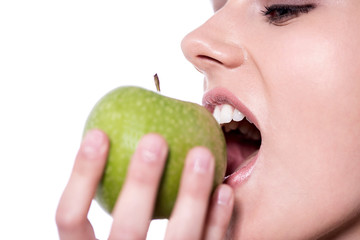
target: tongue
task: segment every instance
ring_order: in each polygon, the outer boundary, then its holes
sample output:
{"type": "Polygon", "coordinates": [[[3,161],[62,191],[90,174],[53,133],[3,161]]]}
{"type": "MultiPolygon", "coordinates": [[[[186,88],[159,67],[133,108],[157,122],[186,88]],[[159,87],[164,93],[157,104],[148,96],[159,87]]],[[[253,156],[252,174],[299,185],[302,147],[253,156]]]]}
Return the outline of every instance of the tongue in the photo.
{"type": "Polygon", "coordinates": [[[226,137],[227,151],[227,165],[228,163],[226,174],[227,176],[231,174],[241,166],[250,155],[256,151],[259,147],[251,141],[240,138],[238,134],[236,134],[229,132],[226,137]]]}

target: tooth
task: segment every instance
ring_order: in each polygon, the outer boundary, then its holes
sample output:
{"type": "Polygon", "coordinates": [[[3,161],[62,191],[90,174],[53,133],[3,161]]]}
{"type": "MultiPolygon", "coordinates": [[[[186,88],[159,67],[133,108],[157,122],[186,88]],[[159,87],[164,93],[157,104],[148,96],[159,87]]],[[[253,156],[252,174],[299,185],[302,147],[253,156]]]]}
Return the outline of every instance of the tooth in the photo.
{"type": "Polygon", "coordinates": [[[217,122],[220,124],[220,114],[221,114],[220,110],[220,106],[216,105],[214,110],[213,115],[217,122]]]}
{"type": "Polygon", "coordinates": [[[251,123],[253,122],[251,121],[250,121],[247,117],[246,119],[247,121],[251,123]]]}
{"type": "Polygon", "coordinates": [[[234,108],[231,106],[227,104],[224,104],[222,107],[220,117],[220,123],[229,123],[232,119],[234,108]]]}
{"type": "Polygon", "coordinates": [[[239,128],[238,127],[239,123],[234,121],[231,121],[230,123],[225,126],[228,126],[230,130],[234,130],[239,128]]]}
{"type": "Polygon", "coordinates": [[[244,135],[245,135],[249,132],[250,128],[250,126],[246,124],[241,124],[243,125],[239,126],[239,131],[244,135]]]}
{"type": "Polygon", "coordinates": [[[224,129],[226,133],[230,132],[232,129],[231,129],[229,124],[225,124],[227,125],[224,125],[224,129]]]}
{"type": "Polygon", "coordinates": [[[239,110],[235,109],[233,113],[232,119],[235,121],[239,122],[239,121],[243,120],[244,116],[245,118],[244,114],[242,114],[239,110]]]}
{"type": "Polygon", "coordinates": [[[252,139],[252,135],[254,131],[254,129],[250,128],[249,129],[249,130],[246,135],[245,137],[249,139],[252,139]]]}
{"type": "Polygon", "coordinates": [[[256,130],[252,132],[251,137],[252,139],[256,140],[260,140],[261,139],[261,135],[260,135],[259,131],[256,131],[256,130]]]}

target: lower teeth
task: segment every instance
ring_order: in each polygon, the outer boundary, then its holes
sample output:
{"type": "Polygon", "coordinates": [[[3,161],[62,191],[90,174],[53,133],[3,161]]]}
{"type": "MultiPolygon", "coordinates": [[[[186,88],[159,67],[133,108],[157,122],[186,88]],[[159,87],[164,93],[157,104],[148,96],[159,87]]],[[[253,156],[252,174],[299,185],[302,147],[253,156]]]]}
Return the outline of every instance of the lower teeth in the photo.
{"type": "Polygon", "coordinates": [[[230,123],[222,125],[223,130],[227,133],[228,133],[231,131],[238,130],[245,139],[253,140],[257,141],[261,139],[261,137],[260,133],[256,127],[255,127],[251,124],[247,122],[241,122],[231,121],[230,123]]]}

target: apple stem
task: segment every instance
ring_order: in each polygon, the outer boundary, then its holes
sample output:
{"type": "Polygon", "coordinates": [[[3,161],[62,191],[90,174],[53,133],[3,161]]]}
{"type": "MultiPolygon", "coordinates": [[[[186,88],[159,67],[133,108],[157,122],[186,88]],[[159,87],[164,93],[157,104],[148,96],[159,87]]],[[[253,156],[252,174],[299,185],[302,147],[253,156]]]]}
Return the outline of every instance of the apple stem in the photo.
{"type": "Polygon", "coordinates": [[[157,72],[154,76],[154,80],[157,91],[160,92],[160,83],[159,78],[157,74],[157,72]]]}

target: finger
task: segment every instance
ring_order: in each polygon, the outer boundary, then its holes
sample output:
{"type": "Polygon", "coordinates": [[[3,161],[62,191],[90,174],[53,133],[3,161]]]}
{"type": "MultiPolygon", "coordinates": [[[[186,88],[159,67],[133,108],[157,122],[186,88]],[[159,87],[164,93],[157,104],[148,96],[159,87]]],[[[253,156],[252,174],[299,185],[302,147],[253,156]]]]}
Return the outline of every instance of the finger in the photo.
{"type": "Polygon", "coordinates": [[[166,235],[166,239],[200,239],[205,219],[213,181],[214,169],[214,159],[210,151],[203,147],[196,147],[189,152],[187,158],[181,181],[178,197],[172,214],[168,224],[166,235]]]}
{"type": "Polygon", "coordinates": [[[230,221],[234,203],[234,194],[232,188],[227,185],[223,184],[218,186],[212,198],[209,208],[207,221],[205,227],[204,236],[203,240],[211,240],[215,239],[219,240],[221,239],[225,239],[226,232],[230,221]]]}
{"type": "Polygon", "coordinates": [[[75,162],[69,181],[64,191],[59,203],[56,215],[56,221],[58,228],[60,239],[95,239],[95,236],[92,227],[87,218],[87,215],[93,198],[99,181],[101,177],[106,161],[107,153],[109,144],[107,136],[101,130],[90,130],[86,135],[81,145],[78,153],[75,162]]]}
{"type": "Polygon", "coordinates": [[[151,219],[156,198],[158,187],[162,174],[168,150],[166,142],[160,135],[154,134],[148,134],[141,139],[133,156],[128,170],[126,180],[113,212],[113,223],[110,235],[110,239],[145,239],[151,219]]]}

